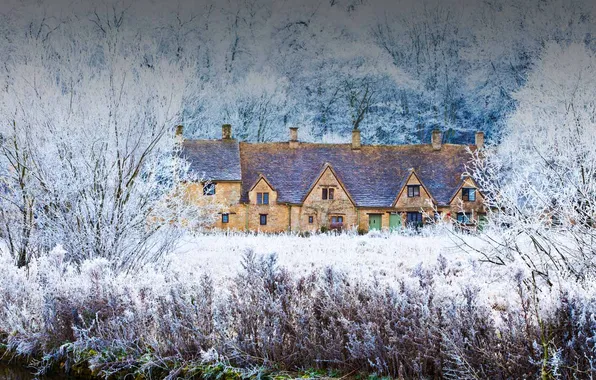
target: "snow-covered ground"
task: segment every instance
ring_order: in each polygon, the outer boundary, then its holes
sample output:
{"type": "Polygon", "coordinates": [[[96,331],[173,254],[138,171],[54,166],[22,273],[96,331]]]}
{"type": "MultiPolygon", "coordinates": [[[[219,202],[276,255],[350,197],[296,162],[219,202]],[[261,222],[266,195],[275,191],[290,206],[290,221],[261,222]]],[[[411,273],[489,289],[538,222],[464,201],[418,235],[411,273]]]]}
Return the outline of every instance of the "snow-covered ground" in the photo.
{"type": "Polygon", "coordinates": [[[248,249],[259,255],[275,254],[279,265],[298,275],[307,275],[314,270],[330,267],[344,272],[353,278],[382,281],[390,284],[411,277],[417,269],[435,266],[439,260],[444,260],[446,267],[444,280],[450,284],[444,291],[449,292],[452,286],[459,288],[472,285],[479,287],[491,304],[507,308],[515,297],[512,287],[512,276],[527,269],[520,265],[513,265],[506,268],[483,262],[483,257],[477,252],[485,250],[486,244],[481,238],[471,235],[455,235],[449,232],[409,236],[399,234],[375,233],[360,236],[352,234],[334,235],[316,235],[308,237],[293,235],[223,234],[188,236],[182,239],[178,248],[171,258],[172,263],[177,270],[190,277],[207,273],[222,286],[242,269],[243,256],[248,249]]]}
{"type": "MultiPolygon", "coordinates": [[[[179,265],[209,273],[216,277],[225,277],[237,273],[241,266],[242,256],[248,249],[259,255],[276,254],[279,264],[299,274],[310,272],[314,268],[321,268],[330,266],[360,277],[377,276],[389,276],[393,273],[411,269],[420,264],[435,263],[440,254],[450,261],[464,265],[479,258],[473,253],[465,251],[456,239],[446,234],[440,234],[428,236],[407,236],[396,234],[384,234],[378,233],[359,236],[346,234],[340,235],[316,235],[309,237],[301,237],[296,235],[218,234],[183,238],[174,256],[174,261],[179,265]]],[[[480,248],[483,244],[480,239],[471,236],[466,238],[466,242],[480,248]]]]}

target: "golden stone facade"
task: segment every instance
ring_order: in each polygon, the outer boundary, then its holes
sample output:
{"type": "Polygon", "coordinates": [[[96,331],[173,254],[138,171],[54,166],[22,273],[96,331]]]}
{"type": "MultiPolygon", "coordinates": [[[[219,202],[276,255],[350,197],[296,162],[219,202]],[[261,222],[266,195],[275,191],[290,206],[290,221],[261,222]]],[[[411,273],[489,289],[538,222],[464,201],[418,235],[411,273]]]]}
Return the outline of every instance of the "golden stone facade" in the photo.
{"type": "Polygon", "coordinates": [[[297,142],[297,130],[292,130],[289,143],[250,144],[234,142],[227,126],[223,128],[224,138],[220,140],[185,142],[184,151],[188,150],[192,168],[211,173],[209,181],[188,183],[185,188],[187,199],[199,207],[205,202],[217,203],[220,214],[211,228],[224,230],[274,232],[324,231],[331,229],[351,229],[363,231],[374,229],[387,230],[428,223],[431,219],[456,220],[465,225],[474,225],[485,213],[482,194],[472,179],[462,176],[464,164],[463,146],[438,144],[434,132],[432,144],[415,146],[361,146],[359,130],[353,132],[353,144],[313,144],[297,142]],[[204,186],[215,186],[214,191],[204,190],[204,186]],[[403,165],[421,163],[408,169],[403,165]],[[217,162],[209,159],[218,155],[217,162]],[[439,180],[446,179],[448,187],[439,180]],[[440,179],[431,176],[435,171],[440,179]],[[234,166],[234,170],[228,171],[228,166],[234,166]],[[434,164],[442,166],[435,170],[434,164]],[[402,168],[391,168],[401,164],[402,168]],[[402,157],[410,160],[407,164],[402,157]],[[339,173],[334,164],[341,169],[339,173]]]}

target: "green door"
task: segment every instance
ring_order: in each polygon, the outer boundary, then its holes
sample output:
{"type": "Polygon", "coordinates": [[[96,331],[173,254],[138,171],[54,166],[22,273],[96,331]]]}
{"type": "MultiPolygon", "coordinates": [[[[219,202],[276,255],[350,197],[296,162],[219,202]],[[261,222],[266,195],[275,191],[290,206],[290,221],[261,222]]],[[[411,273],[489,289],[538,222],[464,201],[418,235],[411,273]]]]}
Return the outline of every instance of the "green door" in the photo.
{"type": "Polygon", "coordinates": [[[369,216],[369,230],[380,230],[381,228],[382,219],[380,214],[372,214],[370,215],[369,216]]]}
{"type": "Polygon", "coordinates": [[[401,228],[401,216],[398,214],[390,214],[389,225],[390,229],[393,230],[398,229],[400,226],[401,228]]]}

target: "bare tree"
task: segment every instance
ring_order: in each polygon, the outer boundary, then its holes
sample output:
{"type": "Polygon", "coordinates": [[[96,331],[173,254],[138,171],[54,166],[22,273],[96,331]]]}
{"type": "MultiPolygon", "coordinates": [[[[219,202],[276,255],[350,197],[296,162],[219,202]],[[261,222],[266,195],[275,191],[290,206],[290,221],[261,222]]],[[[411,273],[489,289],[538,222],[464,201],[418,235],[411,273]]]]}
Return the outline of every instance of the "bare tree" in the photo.
{"type": "Polygon", "coordinates": [[[595,274],[596,242],[596,146],[596,86],[595,79],[596,58],[593,52],[580,45],[565,46],[549,44],[525,87],[515,94],[520,106],[511,118],[500,146],[487,149],[477,155],[471,173],[483,189],[492,212],[493,234],[489,235],[494,248],[490,259],[504,264],[513,259],[522,259],[533,272],[550,282],[555,278],[570,276],[581,279],[595,274]]]}

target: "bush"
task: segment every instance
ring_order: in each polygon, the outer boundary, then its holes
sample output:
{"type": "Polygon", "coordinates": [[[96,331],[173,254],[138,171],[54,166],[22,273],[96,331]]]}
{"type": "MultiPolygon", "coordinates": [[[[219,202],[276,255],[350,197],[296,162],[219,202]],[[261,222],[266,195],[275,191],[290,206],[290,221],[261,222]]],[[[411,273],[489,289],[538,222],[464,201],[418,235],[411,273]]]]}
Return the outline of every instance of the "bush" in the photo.
{"type": "Polygon", "coordinates": [[[189,378],[196,375],[241,377],[265,371],[299,371],[306,368],[324,373],[375,373],[381,376],[412,378],[533,378],[544,369],[550,374],[568,378],[595,375],[596,298],[593,291],[576,284],[562,284],[560,288],[536,296],[523,271],[514,276],[515,295],[505,304],[492,304],[479,283],[470,279],[478,274],[464,273],[441,256],[433,263],[416,266],[393,283],[355,278],[332,268],[319,268],[299,276],[278,265],[275,255],[259,256],[248,250],[244,256],[242,270],[226,282],[216,286],[210,277],[174,268],[156,270],[149,268],[130,276],[115,275],[104,260],[86,262],[79,271],[62,262],[58,254],[32,262],[29,274],[12,267],[0,281],[0,334],[9,352],[45,359],[36,363],[41,372],[59,363],[68,368],[89,367],[96,375],[129,374],[189,378]]]}

